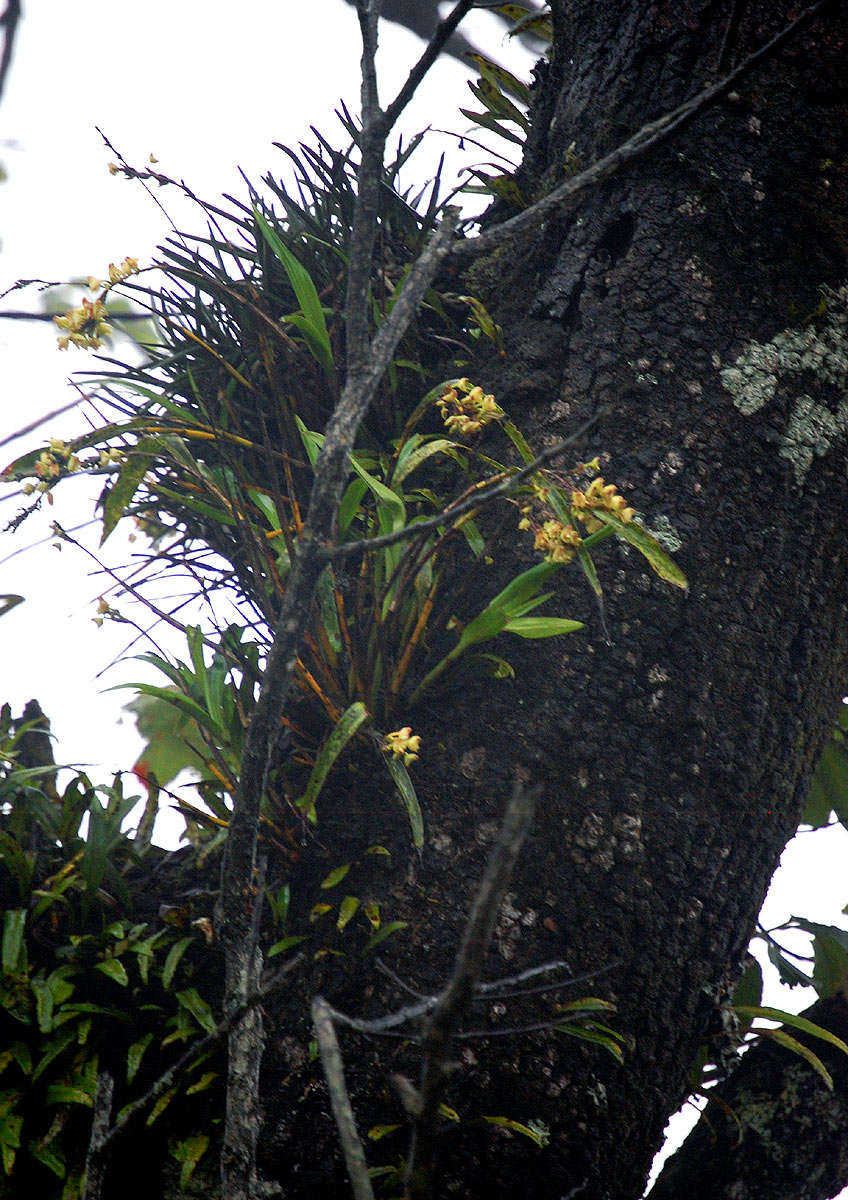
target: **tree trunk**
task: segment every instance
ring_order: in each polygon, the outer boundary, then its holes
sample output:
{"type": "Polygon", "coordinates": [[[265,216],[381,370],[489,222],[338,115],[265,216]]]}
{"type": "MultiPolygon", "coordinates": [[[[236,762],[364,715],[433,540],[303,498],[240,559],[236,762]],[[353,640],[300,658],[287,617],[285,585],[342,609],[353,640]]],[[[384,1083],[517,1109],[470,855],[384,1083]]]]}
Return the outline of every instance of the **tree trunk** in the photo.
{"type": "MultiPolygon", "coordinates": [[[[584,634],[507,651],[517,679],[472,693],[454,686],[409,716],[425,747],[417,778],[429,834],[423,857],[371,889],[410,927],[383,946],[392,967],[412,987],[430,993],[443,984],[514,775],[542,785],[542,799],[497,929],[487,979],[563,957],[575,972],[604,972],[587,984],[477,1009],[476,1028],[496,1029],[549,1019],[554,1003],[590,993],[616,1002],[615,1026],[629,1038],[624,1064],[561,1034],[540,1032],[459,1043],[445,1101],[462,1119],[445,1123],[438,1195],[634,1200],[640,1196],[668,1116],[683,1101],[698,1045],[721,1029],[721,1013],[781,850],[798,825],[807,785],[848,668],[845,432],[848,425],[848,337],[845,10],[833,8],[673,141],[608,182],[574,210],[478,262],[454,288],[478,295],[505,328],[506,357],[474,369],[538,449],[601,413],[577,454],[601,456],[603,471],[675,553],[691,584],[688,594],[673,594],[620,548],[598,555],[610,640],[575,572],[558,595],[557,613],[588,618],[584,634]],[[545,1124],[550,1136],[544,1149],[481,1120],[485,1115],[545,1124]]],[[[747,3],[556,3],[552,62],[538,73],[532,134],[519,181],[527,196],[556,187],[572,159],[587,165],[743,59],[798,13],[786,0],[747,3]]],[[[346,1195],[332,1118],[316,1069],[305,1060],[308,1006],[298,990],[274,1014],[265,1074],[262,1170],[292,1197],[346,1195]]],[[[406,1121],[384,1082],[393,1071],[417,1077],[415,1047],[342,1034],[346,1073],[360,1129],[406,1121]]],[[[358,855],[375,839],[401,851],[404,829],[390,842],[377,786],[365,779],[361,791],[322,799],[321,847],[332,866],[358,855]]],[[[337,959],[316,962],[307,985],[350,1013],[366,1015],[406,1002],[361,959],[353,977],[337,959]]],[[[403,1129],[366,1148],[371,1165],[397,1162],[409,1146],[403,1129]]],[[[533,550],[516,535],[515,550],[501,549],[487,597],[533,550]]],[[[316,876],[293,881],[294,905],[313,903],[316,876]]],[[[745,1196],[775,1196],[768,1180],[745,1196]]]]}

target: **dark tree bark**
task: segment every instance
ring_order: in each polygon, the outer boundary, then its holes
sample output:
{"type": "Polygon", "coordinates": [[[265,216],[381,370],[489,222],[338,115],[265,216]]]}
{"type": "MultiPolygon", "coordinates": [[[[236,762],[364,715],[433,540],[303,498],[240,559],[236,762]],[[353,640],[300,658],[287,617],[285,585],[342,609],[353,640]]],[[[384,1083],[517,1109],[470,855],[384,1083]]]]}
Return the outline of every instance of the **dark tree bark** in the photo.
{"type": "MultiPolygon", "coordinates": [[[[375,839],[393,847],[396,875],[363,883],[410,927],[390,944],[392,969],[423,992],[442,986],[514,776],[542,785],[542,795],[485,971],[490,978],[561,957],[577,972],[604,971],[588,985],[479,1010],[480,1028],[540,1021],[561,1001],[591,992],[617,1002],[616,1026],[630,1039],[624,1066],[557,1033],[540,1033],[459,1044],[446,1100],[463,1118],[444,1132],[439,1195],[635,1200],[641,1193],[668,1116],[683,1101],[699,1044],[714,1034],[780,852],[798,824],[809,781],[848,668],[845,435],[848,374],[846,7],[833,4],[793,43],[671,142],[605,184],[579,205],[466,269],[454,288],[480,296],[505,328],[506,358],[478,365],[474,371],[540,448],[601,412],[580,454],[601,454],[605,473],[672,547],[692,586],[675,596],[618,549],[600,557],[610,641],[597,619],[560,649],[509,649],[517,680],[471,693],[455,685],[409,716],[427,746],[417,776],[429,837],[421,863],[403,861],[404,828],[386,832],[388,805],[374,780],[322,798],[321,842],[293,880],[293,907],[308,910],[321,869],[354,858],[375,839]],[[543,1150],[478,1120],[487,1114],[546,1124],[551,1138],[543,1150]]],[[[550,65],[538,68],[533,131],[520,177],[525,194],[543,194],[561,182],[568,148],[587,166],[764,43],[800,10],[786,0],[716,3],[575,0],[555,5],[555,41],[550,65]]],[[[308,994],[322,993],[337,1007],[364,1016],[401,1002],[368,965],[326,958],[272,1012],[263,1089],[267,1123],[259,1149],[263,1175],[281,1181],[288,1197],[347,1195],[332,1117],[316,1068],[306,1061],[308,994]]],[[[342,1035],[347,1081],[361,1128],[406,1120],[385,1084],[393,1070],[416,1078],[415,1046],[342,1035]]],[[[834,1163],[803,1194],[823,1200],[846,1172],[841,1134],[818,1144],[834,1163]]],[[[567,583],[556,611],[584,617],[593,602],[586,589],[567,583]]],[[[374,1163],[396,1162],[409,1146],[402,1134],[368,1149],[374,1163]]],[[[530,561],[529,544],[501,549],[493,575],[530,561]]],[[[774,1199],[772,1179],[764,1172],[737,1194],[774,1199]]],[[[698,1158],[679,1173],[675,1195],[693,1191],[698,1158]]],[[[815,1077],[797,1098],[815,1110],[815,1077]]]]}
{"type": "MultiPolygon", "coordinates": [[[[765,1040],[748,1053],[729,1081],[718,1087],[699,1124],[676,1154],[667,1162],[651,1194],[653,1200],[677,1200],[682,1194],[693,1200],[753,1200],[769,1194],[774,1200],[804,1200],[837,1195],[848,1177],[848,1060],[841,1051],[800,1033],[800,1040],[823,1059],[834,1080],[833,1092],[827,1091],[803,1061],[765,1040]]],[[[848,1006],[843,995],[813,1004],[803,1015],[844,1039],[848,1036],[848,1006]]]]}

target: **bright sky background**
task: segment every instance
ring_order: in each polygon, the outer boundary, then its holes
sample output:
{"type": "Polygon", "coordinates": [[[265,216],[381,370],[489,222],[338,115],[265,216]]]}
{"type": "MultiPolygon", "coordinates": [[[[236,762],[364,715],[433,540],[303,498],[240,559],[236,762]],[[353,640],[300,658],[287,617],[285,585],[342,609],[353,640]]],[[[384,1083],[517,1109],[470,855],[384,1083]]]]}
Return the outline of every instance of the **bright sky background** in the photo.
{"type": "MultiPolygon", "coordinates": [[[[354,112],[358,103],[359,34],[354,11],[340,0],[269,4],[266,0],[242,0],[236,8],[222,0],[146,0],[145,5],[102,5],[90,21],[62,0],[31,1],[26,6],[0,116],[0,156],[9,178],[0,188],[0,292],[20,277],[54,280],[105,274],[107,264],[133,254],[144,264],[168,230],[164,216],[139,186],[108,174],[109,153],[95,129],[98,124],[130,163],[141,168],[152,151],[164,173],[184,178],[197,194],[214,200],[225,191],[244,197],[238,166],[255,182],[268,170],[284,173],[284,157],[271,143],[297,144],[315,124],[331,141],[343,139],[332,112],[342,97],[354,112]]],[[[118,722],[128,694],[103,689],[140,676],[139,668],[125,664],[100,674],[129,641],[126,627],[93,624],[94,604],[109,584],[72,548],[54,549],[48,526],[56,518],[68,529],[89,519],[96,486],[82,480],[61,488],[55,507],[29,519],[16,536],[0,535],[0,593],[22,593],[27,601],[0,620],[3,692],[16,713],[34,695],[51,718],[61,760],[96,764],[99,777],[133,764],[141,746],[131,721],[118,722]],[[44,538],[46,543],[7,560],[7,556],[44,538]]],[[[97,368],[80,352],[58,353],[51,327],[0,320],[0,440],[73,398],[68,375],[97,368]]],[[[844,883],[848,834],[840,828],[798,836],[787,848],[764,910],[764,923],[774,926],[793,912],[824,923],[837,923],[848,897],[844,883]]],[[[466,70],[447,58],[431,74],[402,124],[408,134],[431,125],[461,131],[468,128],[457,109],[473,99],[465,86],[466,70]]],[[[382,22],[379,64],[382,101],[393,97],[422,46],[410,33],[382,22]]],[[[502,28],[481,12],[464,27],[481,48],[525,76],[532,60],[502,39],[502,28]]],[[[72,437],[81,427],[73,411],[16,444],[0,447],[0,467],[46,436],[72,437]]],[[[444,149],[458,168],[463,160],[450,140],[432,134],[411,178],[425,178],[444,149]]],[[[816,997],[779,987],[771,969],[766,1002],[799,1012],[816,997]]],[[[171,188],[159,196],[178,225],[198,229],[197,216],[171,188]]],[[[106,548],[111,564],[126,562],[133,550],[120,526],[106,548]]],[[[0,308],[37,309],[38,293],[31,289],[7,296],[0,308]]],[[[0,499],[0,526],[13,517],[19,502],[0,499]]],[[[165,634],[162,643],[182,654],[179,635],[165,634]]],[[[156,826],[159,838],[174,836],[174,821],[156,826]]]]}

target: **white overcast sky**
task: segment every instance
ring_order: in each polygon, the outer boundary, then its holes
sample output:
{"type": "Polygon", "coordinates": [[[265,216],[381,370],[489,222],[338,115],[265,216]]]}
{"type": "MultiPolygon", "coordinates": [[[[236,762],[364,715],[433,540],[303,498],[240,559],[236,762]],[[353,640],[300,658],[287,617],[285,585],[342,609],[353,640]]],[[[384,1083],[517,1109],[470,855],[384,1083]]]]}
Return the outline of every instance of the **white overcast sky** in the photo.
{"type": "MultiPolygon", "coordinates": [[[[297,143],[314,123],[331,140],[343,137],[332,112],[342,98],[354,112],[358,101],[359,30],[352,9],[340,0],[240,0],[148,0],[143,4],[102,4],[89,15],[63,0],[25,0],[12,69],[0,111],[0,157],[9,177],[0,187],[0,292],[21,277],[60,280],[104,273],[108,263],[132,254],[144,263],[169,229],[163,216],[138,185],[108,175],[110,158],[94,126],[99,125],[129,162],[141,166],[152,152],[165,173],[184,178],[199,195],[215,199],[223,192],[245,195],[237,167],[256,180],[269,169],[283,173],[284,159],[272,142],[297,143]]],[[[34,695],[51,718],[61,760],[97,764],[100,775],[133,765],[140,745],[130,722],[118,723],[127,694],[103,689],[138,676],[138,668],[124,664],[99,674],[127,643],[125,628],[93,625],[94,604],[107,585],[77,553],[45,544],[7,559],[12,552],[47,536],[54,517],[68,528],[91,517],[91,492],[83,480],[60,489],[55,508],[29,520],[15,537],[0,534],[0,593],[22,593],[26,602],[0,620],[1,695],[18,711],[34,695]]],[[[0,439],[72,399],[68,374],[92,367],[80,353],[59,354],[51,328],[0,320],[0,439]]],[[[798,836],[787,849],[764,911],[765,923],[774,925],[793,912],[827,923],[837,923],[848,897],[844,883],[848,835],[841,828],[798,836]]],[[[456,110],[470,101],[464,68],[447,58],[432,73],[402,124],[408,134],[429,125],[461,131],[464,120],[456,110]]],[[[422,46],[412,34],[383,22],[379,58],[381,97],[390,100],[422,46]]],[[[501,27],[481,12],[468,27],[480,47],[524,74],[531,62],[502,40],[501,27]]],[[[40,436],[71,437],[81,426],[72,412],[19,443],[0,447],[0,468],[40,436]]],[[[419,162],[423,176],[444,149],[461,165],[453,143],[433,134],[419,162]]],[[[768,1001],[798,1011],[815,997],[771,985],[768,1001]]],[[[160,195],[178,224],[194,219],[172,189],[160,195]]],[[[38,294],[31,290],[6,297],[0,308],[35,308],[38,294]]],[[[132,550],[120,530],[112,538],[110,561],[119,564],[132,550]]],[[[15,513],[18,501],[0,501],[0,526],[15,513]]],[[[165,643],[180,654],[179,640],[165,636],[165,643]]]]}

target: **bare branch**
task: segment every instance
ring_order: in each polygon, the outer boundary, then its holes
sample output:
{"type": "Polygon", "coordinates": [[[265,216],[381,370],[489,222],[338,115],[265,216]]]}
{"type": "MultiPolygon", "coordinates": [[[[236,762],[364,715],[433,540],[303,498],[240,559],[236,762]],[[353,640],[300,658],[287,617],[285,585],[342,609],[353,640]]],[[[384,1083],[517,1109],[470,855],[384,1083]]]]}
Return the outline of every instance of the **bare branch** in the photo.
{"type": "Polygon", "coordinates": [[[548,215],[561,214],[567,204],[571,204],[630,163],[644,156],[694,119],[729,91],[757,66],[772,56],[818,17],[835,0],[820,0],[804,11],[764,45],[718,82],[707,87],[672,111],[645,125],[630,138],[585,170],[569,178],[543,198],[506,221],[485,231],[475,238],[457,242],[451,257],[463,259],[492,251],[540,224],[548,215]]]}
{"type": "Polygon", "coordinates": [[[0,26],[4,31],[4,38],[3,49],[0,55],[0,98],[2,96],[11,66],[14,45],[17,29],[22,13],[21,0],[7,0],[6,8],[0,19],[0,26]]]}
{"type": "Polygon", "coordinates": [[[438,24],[430,41],[414,66],[399,93],[386,110],[384,116],[386,137],[400,115],[412,98],[424,77],[438,57],[446,43],[470,9],[475,6],[473,0],[460,0],[449,14],[438,24]]]}
{"type": "Polygon", "coordinates": [[[105,1160],[102,1155],[102,1151],[110,1121],[114,1087],[114,1077],[107,1071],[101,1071],[98,1075],[93,1103],[93,1113],[91,1130],[85,1168],[85,1182],[81,1200],[100,1200],[104,1180],[105,1160]]]}
{"type": "Polygon", "coordinates": [[[355,1119],[346,1088],[342,1058],[333,1023],[331,1008],[321,996],[315,996],[311,1007],[313,1022],[336,1125],[338,1129],[346,1166],[356,1200],[374,1200],[366,1159],[356,1127],[355,1119]]]}
{"type": "Polygon", "coordinates": [[[434,1010],[424,1042],[424,1064],[420,1089],[421,1109],[414,1127],[405,1181],[406,1195],[411,1200],[427,1200],[431,1194],[433,1160],[438,1110],[446,1068],[446,1058],[451,1039],[462,1016],[470,1003],[477,985],[500,905],[533,814],[539,788],[527,789],[517,782],[510,799],[499,834],[468,918],[456,959],[452,977],[434,1010]]]}

